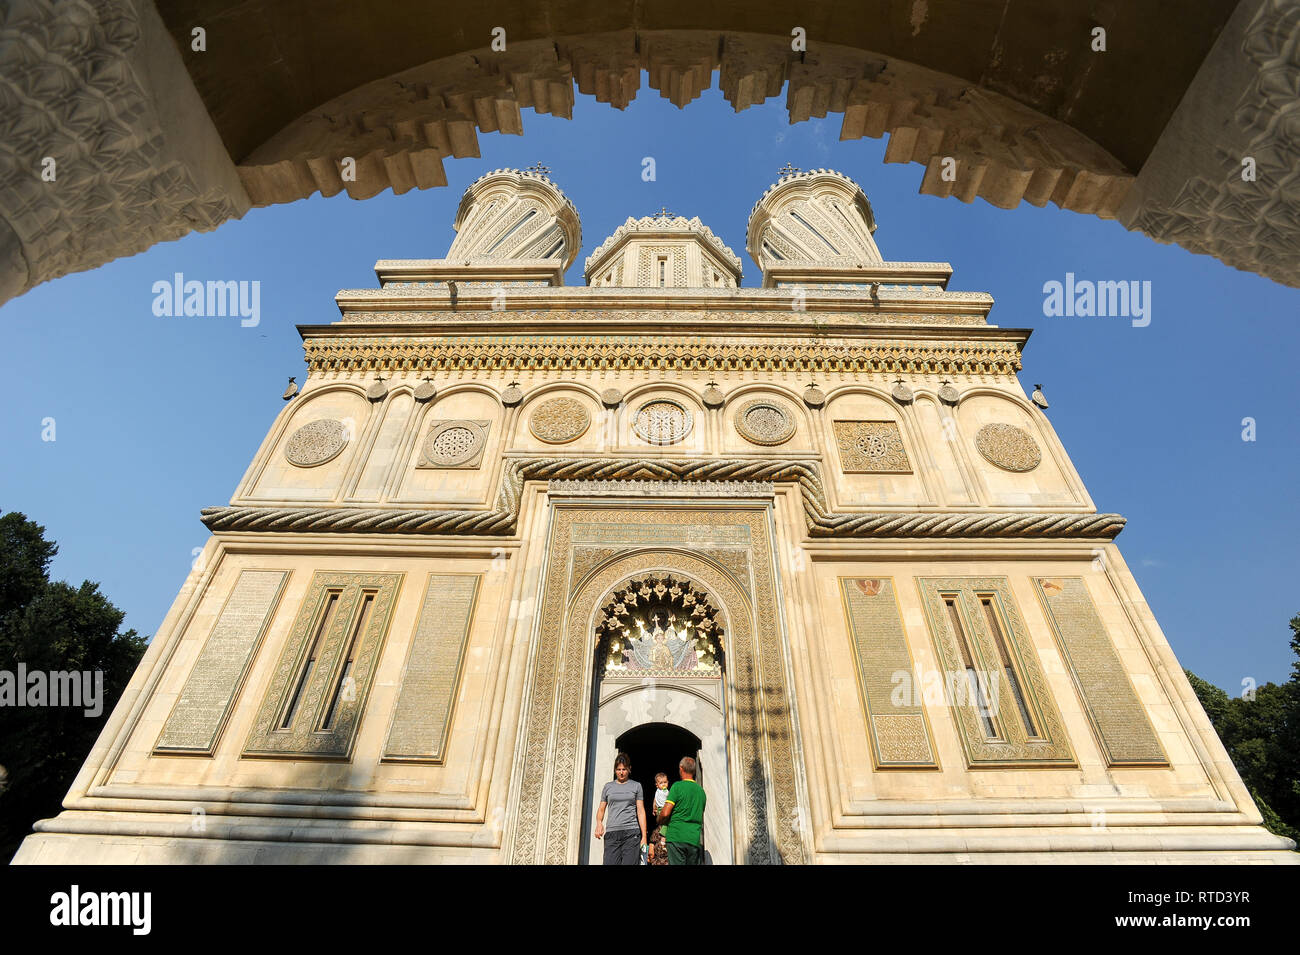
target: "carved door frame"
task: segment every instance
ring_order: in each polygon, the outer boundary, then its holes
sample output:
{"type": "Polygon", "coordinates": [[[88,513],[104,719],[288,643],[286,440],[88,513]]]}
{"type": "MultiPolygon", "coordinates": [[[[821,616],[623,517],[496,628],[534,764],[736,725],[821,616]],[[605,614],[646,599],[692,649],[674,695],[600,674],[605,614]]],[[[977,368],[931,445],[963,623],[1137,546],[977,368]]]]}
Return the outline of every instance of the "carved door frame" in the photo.
{"type": "Polygon", "coordinates": [[[795,746],[796,716],[790,687],[772,544],[770,503],[741,502],[551,500],[547,553],[532,640],[516,764],[511,830],[504,855],[513,864],[576,864],[579,860],[595,664],[595,612],[608,593],[624,579],[653,570],[672,571],[699,582],[726,610],[730,633],[726,655],[725,700],[734,859],[751,864],[804,863],[809,857],[799,820],[799,753],[795,746]]]}

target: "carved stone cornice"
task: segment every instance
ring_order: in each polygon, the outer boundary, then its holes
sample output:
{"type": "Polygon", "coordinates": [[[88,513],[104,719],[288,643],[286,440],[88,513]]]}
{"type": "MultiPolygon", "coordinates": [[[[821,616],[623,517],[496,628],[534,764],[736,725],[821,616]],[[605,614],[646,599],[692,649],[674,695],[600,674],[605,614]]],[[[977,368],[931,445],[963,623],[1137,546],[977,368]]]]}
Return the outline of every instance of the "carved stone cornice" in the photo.
{"type": "MultiPolygon", "coordinates": [[[[791,288],[629,288],[598,286],[540,286],[509,291],[508,310],[533,307],[549,309],[580,308],[640,309],[647,306],[663,308],[718,307],[719,299],[732,308],[770,309],[776,307],[788,310],[796,292],[791,288]]],[[[929,269],[912,271],[901,269],[891,274],[874,265],[871,271],[862,270],[862,281],[898,285],[917,284],[917,288],[880,288],[873,297],[862,288],[810,288],[803,290],[803,306],[810,309],[823,304],[833,307],[853,306],[903,310],[921,303],[928,309],[987,314],[995,302],[989,292],[948,290],[929,284],[937,280],[929,269]]],[[[336,304],[343,315],[370,310],[451,309],[450,291],[444,282],[431,281],[426,283],[413,282],[376,288],[340,289],[335,295],[336,304]]],[[[459,308],[491,308],[495,292],[489,289],[457,295],[459,308]]],[[[426,267],[445,260],[423,260],[426,267]]]]}
{"type": "Polygon", "coordinates": [[[809,536],[818,538],[989,539],[1112,540],[1122,529],[1127,520],[1118,514],[968,512],[912,513],[831,513],[817,461],[757,461],[750,459],[608,459],[531,457],[506,459],[495,507],[488,510],[450,510],[333,506],[282,507],[254,505],[237,505],[203,508],[200,517],[211,531],[326,533],[392,533],[491,536],[512,534],[516,529],[524,486],[527,481],[612,481],[645,480],[668,482],[791,482],[799,485],[809,536]]]}
{"type": "Polygon", "coordinates": [[[822,339],[725,339],[649,337],[644,333],[638,336],[489,336],[419,341],[397,341],[360,337],[309,337],[304,342],[305,358],[311,373],[363,371],[552,371],[611,370],[792,371],[824,373],[865,372],[869,373],[1012,374],[1021,369],[1020,346],[1015,340],[982,341],[822,339]]]}
{"type": "MultiPolygon", "coordinates": [[[[749,328],[778,327],[789,328],[797,316],[787,308],[792,294],[785,288],[786,308],[769,308],[763,311],[725,310],[630,309],[624,308],[567,310],[555,309],[511,309],[507,311],[432,309],[348,312],[342,322],[323,326],[300,325],[299,329],[310,329],[317,335],[319,329],[358,325],[435,325],[440,324],[495,326],[514,329],[527,325],[531,331],[541,327],[580,327],[592,331],[617,330],[620,325],[641,328],[662,325],[673,331],[685,324],[706,323],[736,331],[739,324],[749,328]]],[[[809,308],[803,315],[806,324],[858,329],[871,326],[958,326],[966,328],[990,327],[982,314],[910,311],[887,313],[866,310],[859,304],[856,308],[827,310],[809,308]]],[[[517,284],[506,288],[506,295],[516,295],[517,284]]],[[[411,334],[410,328],[402,328],[401,334],[411,334]]],[[[494,292],[500,282],[489,283],[494,292]]]]}

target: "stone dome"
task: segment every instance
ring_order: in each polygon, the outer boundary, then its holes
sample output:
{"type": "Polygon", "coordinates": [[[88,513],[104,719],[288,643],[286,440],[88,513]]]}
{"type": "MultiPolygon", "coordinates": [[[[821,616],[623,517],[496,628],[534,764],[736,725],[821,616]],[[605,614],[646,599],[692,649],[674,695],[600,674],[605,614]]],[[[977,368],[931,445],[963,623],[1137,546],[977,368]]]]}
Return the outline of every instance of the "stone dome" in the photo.
{"type": "Polygon", "coordinates": [[[817,169],[805,172],[795,171],[788,173],[767,189],[751,211],[747,227],[746,244],[749,254],[765,271],[774,266],[817,266],[825,268],[858,268],[880,264],[884,261],[873,237],[876,225],[870,204],[864,192],[854,180],[835,170],[817,169]]]}
{"type": "Polygon", "coordinates": [[[573,204],[544,172],[505,168],[487,173],[469,186],[462,197],[454,223],[457,234],[446,256],[446,260],[560,260],[562,271],[572,264],[581,246],[581,227],[578,213],[573,204]]]}

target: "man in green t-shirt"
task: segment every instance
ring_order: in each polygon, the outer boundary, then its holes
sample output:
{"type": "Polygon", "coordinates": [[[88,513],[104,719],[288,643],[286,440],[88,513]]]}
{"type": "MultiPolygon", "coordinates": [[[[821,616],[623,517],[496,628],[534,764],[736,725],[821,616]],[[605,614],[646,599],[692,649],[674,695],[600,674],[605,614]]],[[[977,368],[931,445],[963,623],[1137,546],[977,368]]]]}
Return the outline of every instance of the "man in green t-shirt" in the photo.
{"type": "Polygon", "coordinates": [[[701,833],[706,801],[706,795],[703,789],[695,780],[697,769],[695,759],[685,756],[679,763],[680,780],[670,787],[664,807],[659,813],[658,820],[664,831],[669,865],[703,865],[703,853],[701,833]]]}

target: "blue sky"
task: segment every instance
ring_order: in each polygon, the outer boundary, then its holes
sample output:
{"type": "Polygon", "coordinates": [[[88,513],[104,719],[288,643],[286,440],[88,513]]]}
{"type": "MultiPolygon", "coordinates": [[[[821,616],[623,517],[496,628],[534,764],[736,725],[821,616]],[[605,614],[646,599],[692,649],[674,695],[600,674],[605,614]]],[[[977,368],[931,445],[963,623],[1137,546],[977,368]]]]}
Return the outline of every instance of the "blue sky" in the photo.
{"type": "Polygon", "coordinates": [[[660,210],[698,216],[743,257],[745,286],[759,284],[759,270],[742,250],[748,211],[784,165],[837,168],[862,184],[876,212],[878,244],[887,260],[949,261],[956,270],[949,288],[992,293],[994,324],[1036,329],[1025,352],[1022,383],[1043,382],[1052,421],[1099,508],[1130,518],[1118,543],[1182,664],[1233,693],[1248,679],[1279,682],[1290,674],[1289,618],[1300,612],[1296,478],[1300,438],[1296,385],[1300,292],[1126,231],[1115,222],[1024,204],[1015,211],[918,195],[922,166],[883,164],[884,140],[838,141],[839,115],[789,126],[781,98],[735,115],[716,88],[682,111],[645,86],[624,113],[579,95],[572,122],[524,111],[525,136],[480,135],[481,159],[447,160],[448,188],[354,201],[342,195],[252,211],[241,220],[40,287],[1,307],[5,463],[0,480],[0,511],[22,510],[59,542],[55,577],[96,580],[142,634],[155,633],[207,535],[198,508],[227,502],[277,412],[288,375],[306,376],[296,324],[337,321],[333,295],[338,288],[373,287],[375,259],[440,257],[451,241],[454,212],[463,188],[487,170],[544,161],[582,216],[583,248],[565,281],[580,285],[584,257],[626,218],[660,210]],[[251,329],[230,318],[161,318],[152,314],[152,284],[179,271],[193,278],[261,281],[261,323],[251,329]],[[1042,285],[1071,273],[1082,279],[1151,281],[1152,321],[1136,329],[1126,319],[1044,317],[1042,285]],[[656,181],[640,178],[646,155],[656,158],[656,181]],[[1244,417],[1256,419],[1256,441],[1241,440],[1244,417]],[[56,441],[41,440],[45,418],[55,418],[56,441]]]}

